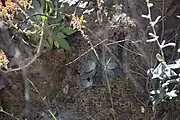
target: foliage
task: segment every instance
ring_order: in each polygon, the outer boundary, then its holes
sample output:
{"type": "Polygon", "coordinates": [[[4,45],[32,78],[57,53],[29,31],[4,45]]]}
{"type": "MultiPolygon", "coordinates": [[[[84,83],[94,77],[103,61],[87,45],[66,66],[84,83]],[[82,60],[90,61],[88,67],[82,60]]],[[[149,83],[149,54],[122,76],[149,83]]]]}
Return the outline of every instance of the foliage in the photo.
{"type": "Polygon", "coordinates": [[[159,16],[153,21],[151,17],[151,7],[153,7],[153,4],[148,1],[150,0],[146,0],[148,11],[148,15],[142,15],[142,17],[148,19],[151,26],[153,32],[148,34],[152,38],[146,41],[149,42],[156,42],[160,50],[160,53],[158,53],[157,52],[156,57],[159,63],[155,68],[152,68],[148,70],[148,74],[152,75],[151,76],[151,84],[152,88],[150,90],[150,97],[152,101],[153,107],[153,111],[157,106],[157,105],[163,101],[166,101],[173,98],[173,97],[177,97],[177,93],[179,92],[177,89],[178,85],[180,82],[180,72],[177,70],[180,69],[180,59],[176,60],[175,63],[171,64],[167,64],[166,62],[166,58],[164,57],[164,53],[163,49],[170,46],[173,47],[177,45],[174,43],[169,43],[165,44],[165,40],[164,40],[161,42],[160,43],[159,36],[157,36],[155,29],[155,25],[157,24],[161,17],[162,16],[159,16]]]}
{"type": "Polygon", "coordinates": [[[71,49],[67,41],[67,36],[69,36],[76,32],[77,30],[72,28],[69,23],[67,19],[70,19],[68,15],[65,14],[64,10],[63,5],[56,0],[55,1],[45,0],[34,0],[26,1],[23,0],[18,3],[14,2],[6,2],[7,6],[2,8],[2,16],[6,18],[7,20],[11,20],[10,25],[14,27],[27,35],[33,35],[33,37],[36,33],[38,36],[42,30],[46,31],[44,38],[48,42],[50,46],[54,46],[56,48],[62,48],[67,50],[71,49]],[[16,11],[10,12],[6,12],[10,9],[16,9],[16,11]],[[42,28],[42,24],[44,24],[44,22],[46,27],[42,28]]]}
{"type": "Polygon", "coordinates": [[[151,69],[152,76],[151,80],[152,78],[153,89],[150,91],[151,97],[152,102],[154,107],[156,107],[160,102],[168,100],[168,99],[172,99],[173,97],[177,97],[178,90],[176,90],[180,81],[180,76],[179,72],[175,72],[178,70],[176,69],[180,69],[180,59],[178,59],[175,63],[171,64],[167,64],[164,60],[160,59],[159,60],[159,64],[155,69],[151,69]],[[158,86],[159,87],[154,87],[156,86],[158,86]]]}
{"type": "MultiPolygon", "coordinates": [[[[114,60],[112,57],[110,57],[104,61],[104,57],[100,57],[100,60],[99,60],[94,56],[96,55],[92,55],[92,58],[85,61],[83,65],[84,70],[82,82],[83,86],[88,87],[92,86],[94,82],[95,78],[94,80],[96,73],[98,72],[98,68],[99,69],[103,70],[101,71],[105,76],[106,74],[108,78],[113,78],[113,79],[119,76],[122,76],[123,75],[122,72],[118,66],[118,65],[114,60]],[[118,73],[116,72],[117,70],[118,72],[118,73]]],[[[104,82],[103,80],[102,82],[104,82]]]]}

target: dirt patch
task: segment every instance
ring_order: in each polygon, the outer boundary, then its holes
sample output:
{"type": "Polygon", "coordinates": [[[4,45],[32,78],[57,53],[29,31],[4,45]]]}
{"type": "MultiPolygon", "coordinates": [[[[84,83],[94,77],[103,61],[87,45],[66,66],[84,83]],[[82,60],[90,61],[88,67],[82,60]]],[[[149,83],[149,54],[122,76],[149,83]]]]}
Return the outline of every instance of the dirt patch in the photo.
{"type": "MultiPolygon", "coordinates": [[[[69,56],[62,51],[55,50],[44,54],[28,69],[28,75],[29,79],[36,87],[40,94],[39,95],[31,84],[30,94],[29,111],[30,109],[29,120],[47,120],[52,119],[47,110],[51,110],[58,119],[69,120],[91,120],[95,119],[99,120],[110,119],[114,119],[113,117],[114,113],[117,119],[125,120],[130,119],[134,119],[138,120],[142,119],[147,120],[150,116],[147,114],[141,113],[141,104],[136,104],[138,102],[134,96],[135,95],[133,85],[129,81],[124,79],[122,80],[120,79],[112,83],[111,87],[112,91],[112,97],[114,104],[115,113],[113,111],[107,86],[96,86],[88,88],[85,88],[79,84],[79,75],[77,65],[79,62],[66,66],[64,64],[73,59],[78,55],[77,51],[80,51],[82,45],[84,45],[79,35],[78,37],[74,37],[74,47],[72,47],[72,51],[76,51],[76,52],[69,53],[69,56]]],[[[11,81],[10,87],[5,89],[1,93],[1,104],[4,110],[11,113],[18,118],[22,118],[24,114],[24,108],[25,104],[24,95],[24,81],[22,77],[21,73],[10,73],[9,77],[11,81]]],[[[4,120],[10,120],[11,117],[1,113],[0,118],[4,120]]]]}

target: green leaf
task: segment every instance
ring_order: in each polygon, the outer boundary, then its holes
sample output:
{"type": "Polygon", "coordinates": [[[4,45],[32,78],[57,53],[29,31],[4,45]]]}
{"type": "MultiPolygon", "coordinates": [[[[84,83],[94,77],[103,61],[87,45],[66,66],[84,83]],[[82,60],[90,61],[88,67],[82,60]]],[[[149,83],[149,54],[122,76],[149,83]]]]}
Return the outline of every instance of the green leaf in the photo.
{"type": "Polygon", "coordinates": [[[53,30],[51,37],[53,41],[54,41],[58,39],[57,34],[58,33],[53,30]]]}
{"type": "Polygon", "coordinates": [[[61,39],[66,37],[66,35],[65,35],[61,32],[57,33],[58,40],[59,39],[61,39]]]}
{"type": "Polygon", "coordinates": [[[33,0],[33,6],[35,10],[42,8],[41,7],[40,3],[36,0],[33,0]]]}
{"type": "MultiPolygon", "coordinates": [[[[64,24],[60,25],[55,25],[54,23],[55,27],[52,28],[54,33],[55,31],[57,35],[60,31],[61,31],[62,34],[63,32],[60,30],[64,29],[65,25],[64,24]]],[[[52,26],[53,26],[53,25],[52,24],[52,26]]]]}
{"type": "Polygon", "coordinates": [[[66,27],[61,31],[67,35],[70,35],[76,32],[76,30],[75,30],[71,27],[66,27]]]}
{"type": "Polygon", "coordinates": [[[49,4],[49,12],[47,13],[51,14],[52,13],[54,9],[52,4],[53,3],[49,4]]]}
{"type": "Polygon", "coordinates": [[[64,39],[60,39],[60,47],[66,50],[70,50],[70,47],[68,42],[66,42],[68,41],[64,39]]]}
{"type": "Polygon", "coordinates": [[[53,28],[53,33],[57,34],[59,31],[58,27],[57,26],[53,28]]]}
{"type": "Polygon", "coordinates": [[[33,0],[33,5],[34,9],[36,12],[37,13],[43,14],[43,5],[42,7],[43,1],[33,0]]]}
{"type": "Polygon", "coordinates": [[[54,45],[56,48],[60,48],[60,44],[58,40],[54,40],[54,45]]]}
{"type": "Polygon", "coordinates": [[[62,23],[62,24],[58,26],[58,29],[61,30],[65,28],[65,24],[62,23]]]}

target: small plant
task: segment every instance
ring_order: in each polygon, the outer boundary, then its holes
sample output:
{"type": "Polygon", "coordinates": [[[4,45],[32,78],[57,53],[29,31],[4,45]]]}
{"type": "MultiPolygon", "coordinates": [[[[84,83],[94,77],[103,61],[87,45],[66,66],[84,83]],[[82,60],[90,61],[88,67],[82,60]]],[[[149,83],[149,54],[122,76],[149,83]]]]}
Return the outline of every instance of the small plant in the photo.
{"type": "Polygon", "coordinates": [[[71,28],[70,23],[67,19],[70,19],[68,15],[66,15],[63,6],[60,2],[57,1],[53,3],[52,1],[48,0],[30,0],[29,3],[26,1],[24,1],[23,0],[18,3],[9,1],[11,2],[6,2],[6,7],[4,6],[2,7],[1,12],[2,15],[11,27],[14,27],[15,29],[24,33],[28,36],[33,36],[34,39],[37,39],[34,34],[39,35],[42,30],[46,31],[44,38],[48,42],[50,46],[57,48],[62,48],[67,50],[71,49],[68,43],[66,38],[76,32],[78,30],[71,28]],[[44,24],[46,25],[41,25],[44,24]]]}
{"type": "MultiPolygon", "coordinates": [[[[70,24],[67,19],[68,19],[66,14],[65,16],[63,5],[59,5],[61,4],[57,2],[54,3],[50,1],[46,1],[42,0],[39,2],[32,3],[33,7],[33,10],[35,10],[37,15],[41,15],[41,22],[43,19],[46,20],[46,28],[45,28],[47,32],[47,38],[45,38],[48,42],[50,46],[54,46],[56,48],[62,48],[68,50],[70,49],[70,47],[66,39],[66,38],[76,32],[76,30],[71,27],[70,28],[70,24]]],[[[33,11],[29,13],[31,14],[34,13],[33,11]]],[[[38,20],[36,19],[36,21],[40,21],[38,20]]],[[[38,18],[40,19],[39,16],[38,18]]],[[[37,22],[36,24],[38,24],[37,22]]]]}
{"type": "Polygon", "coordinates": [[[150,97],[152,101],[154,111],[157,106],[157,105],[164,101],[166,101],[173,98],[173,97],[177,97],[177,93],[179,92],[177,89],[180,82],[180,73],[176,70],[179,69],[180,69],[180,59],[176,60],[175,63],[171,64],[167,64],[164,55],[164,51],[162,50],[166,47],[172,46],[173,47],[177,45],[174,43],[169,43],[165,44],[165,40],[162,41],[162,44],[159,40],[159,35],[158,37],[155,30],[155,26],[159,20],[160,20],[161,16],[159,16],[153,21],[151,17],[151,7],[153,7],[153,4],[148,1],[150,0],[146,0],[148,11],[148,15],[142,15],[142,17],[148,19],[149,21],[153,32],[148,34],[153,38],[146,41],[149,42],[156,42],[160,50],[160,53],[158,53],[157,52],[156,57],[159,63],[157,66],[157,67],[149,69],[147,73],[151,75],[151,82],[152,87],[150,90],[150,97]]]}
{"type": "Polygon", "coordinates": [[[152,74],[152,85],[154,86],[150,92],[151,96],[150,96],[154,107],[156,107],[160,102],[165,101],[166,101],[173,98],[173,97],[177,97],[177,93],[180,92],[176,89],[179,87],[178,85],[180,81],[180,74],[176,72],[174,72],[178,69],[180,69],[180,59],[176,61],[176,62],[172,64],[168,64],[163,60],[159,58],[158,57],[161,57],[158,53],[157,57],[160,63],[159,64],[155,69],[152,69],[150,70],[152,74]]]}
{"type": "MultiPolygon", "coordinates": [[[[118,64],[114,61],[112,57],[110,57],[106,60],[104,62],[103,57],[101,58],[100,56],[100,61],[98,61],[98,60],[95,56],[94,54],[92,57],[91,55],[92,59],[85,60],[84,64],[83,65],[84,71],[82,81],[83,86],[88,87],[92,86],[94,82],[95,79],[94,78],[97,72],[98,72],[97,69],[101,68],[102,72],[101,74],[107,74],[108,77],[113,79],[123,74],[122,73],[122,72],[118,66],[118,64]]],[[[103,80],[102,82],[104,82],[103,80]]]]}
{"type": "Polygon", "coordinates": [[[97,72],[98,63],[96,62],[98,62],[95,56],[93,55],[95,54],[92,54],[91,59],[88,59],[84,60],[83,64],[83,68],[82,81],[81,82],[84,87],[87,88],[92,86],[94,82],[94,78],[97,72]]]}
{"type": "Polygon", "coordinates": [[[118,64],[112,61],[112,57],[110,57],[105,63],[104,65],[103,63],[104,71],[108,76],[112,78],[116,77],[115,72],[114,74],[114,69],[117,68],[118,64]]]}

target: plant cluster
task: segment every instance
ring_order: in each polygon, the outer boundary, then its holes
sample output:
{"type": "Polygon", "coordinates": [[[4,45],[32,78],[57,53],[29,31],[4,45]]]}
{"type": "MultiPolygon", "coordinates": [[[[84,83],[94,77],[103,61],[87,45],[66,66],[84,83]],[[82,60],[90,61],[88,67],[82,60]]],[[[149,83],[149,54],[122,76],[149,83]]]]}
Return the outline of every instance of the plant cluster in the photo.
{"type": "Polygon", "coordinates": [[[1,14],[5,20],[10,26],[10,27],[14,27],[17,30],[24,33],[28,36],[40,35],[43,29],[44,33],[45,31],[44,39],[48,42],[50,46],[52,46],[56,48],[62,48],[67,50],[71,49],[67,41],[67,36],[71,35],[77,31],[78,30],[74,29],[70,26],[70,22],[67,21],[72,17],[66,14],[65,15],[64,7],[62,3],[57,1],[57,0],[52,1],[50,0],[29,0],[31,1],[24,0],[20,0],[13,2],[10,0],[6,1],[6,5],[1,7],[1,14]]]}
{"type": "MultiPolygon", "coordinates": [[[[146,15],[142,15],[142,17],[148,19],[151,27],[152,29],[152,33],[149,33],[149,36],[152,38],[146,41],[149,42],[156,42],[159,48],[160,53],[157,53],[156,56],[157,59],[159,64],[154,68],[150,68],[148,71],[148,74],[151,75],[151,84],[152,88],[150,90],[150,97],[152,101],[154,111],[157,106],[157,105],[164,101],[169,101],[167,100],[174,98],[172,97],[177,97],[178,89],[180,81],[180,72],[177,70],[180,69],[180,59],[177,60],[173,63],[169,64],[166,62],[166,58],[164,56],[164,50],[162,50],[166,47],[170,47],[168,46],[175,47],[176,45],[177,44],[172,42],[170,43],[165,43],[165,40],[162,41],[162,43],[159,39],[159,36],[157,36],[155,28],[155,26],[159,21],[161,17],[162,16],[158,16],[153,22],[151,15],[151,7],[153,7],[153,4],[148,1],[150,0],[146,0],[148,10],[148,14],[146,15]]],[[[179,52],[179,49],[176,51],[179,52]]]]}
{"type": "Polygon", "coordinates": [[[112,78],[113,79],[117,78],[118,76],[122,76],[123,74],[123,73],[121,69],[117,63],[114,59],[113,57],[109,57],[105,58],[103,57],[98,60],[97,57],[96,58],[94,54],[93,56],[92,54],[91,59],[85,60],[84,65],[83,63],[83,67],[84,73],[83,74],[82,83],[84,87],[89,87],[93,85],[95,81],[95,75],[97,74],[99,69],[100,69],[101,74],[106,75],[104,76],[109,78],[103,78],[103,83],[105,82],[104,79],[112,78]]]}

